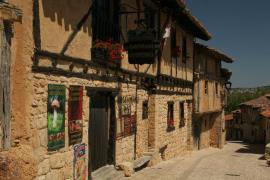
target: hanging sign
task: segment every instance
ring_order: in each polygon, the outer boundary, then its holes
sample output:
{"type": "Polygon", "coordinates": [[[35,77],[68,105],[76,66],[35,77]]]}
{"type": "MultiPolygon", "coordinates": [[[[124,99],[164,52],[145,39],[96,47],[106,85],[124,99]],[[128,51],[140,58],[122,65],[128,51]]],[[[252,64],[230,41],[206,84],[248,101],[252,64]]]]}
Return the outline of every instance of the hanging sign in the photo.
{"type": "Polygon", "coordinates": [[[83,127],[82,123],[82,118],[83,96],[83,87],[81,86],[70,86],[69,91],[68,110],[68,123],[69,141],[69,145],[78,144],[76,143],[81,143],[82,139],[82,127],[83,127]]]}
{"type": "Polygon", "coordinates": [[[48,100],[47,104],[48,132],[48,150],[51,151],[57,150],[65,146],[65,99],[66,93],[65,86],[63,85],[57,85],[49,84],[48,87],[48,100]]]}
{"type": "Polygon", "coordinates": [[[86,180],[87,178],[87,173],[86,150],[86,145],[84,144],[80,144],[75,146],[74,147],[74,164],[73,171],[74,180],[86,180]]]}
{"type": "Polygon", "coordinates": [[[128,41],[125,45],[125,48],[128,52],[128,59],[130,64],[152,64],[155,62],[155,58],[157,54],[157,50],[159,49],[159,42],[155,40],[155,36],[153,32],[149,30],[143,29],[137,29],[135,30],[130,30],[128,33],[128,41]]]}

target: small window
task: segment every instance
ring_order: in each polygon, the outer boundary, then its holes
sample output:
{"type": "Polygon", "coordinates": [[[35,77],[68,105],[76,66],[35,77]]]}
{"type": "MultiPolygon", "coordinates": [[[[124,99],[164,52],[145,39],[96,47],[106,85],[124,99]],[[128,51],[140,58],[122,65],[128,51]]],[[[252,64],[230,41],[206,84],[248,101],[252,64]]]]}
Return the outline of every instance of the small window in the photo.
{"type": "Polygon", "coordinates": [[[182,44],[183,42],[182,47],[182,59],[183,63],[186,63],[187,59],[187,42],[186,38],[183,38],[183,40],[182,44]]]}
{"type": "Polygon", "coordinates": [[[217,81],[215,84],[215,89],[217,97],[219,94],[218,95],[219,91],[219,87],[217,81]]]}
{"type": "Polygon", "coordinates": [[[205,81],[205,94],[208,95],[208,81],[205,81]]]}
{"type": "Polygon", "coordinates": [[[179,106],[180,110],[180,127],[184,127],[185,125],[185,116],[184,118],[185,115],[184,102],[180,102],[180,108],[179,106]]]}
{"type": "Polygon", "coordinates": [[[176,58],[178,55],[177,47],[176,36],[176,31],[173,27],[171,30],[171,56],[172,58],[176,58]]]}
{"type": "Polygon", "coordinates": [[[142,119],[148,119],[148,101],[144,101],[143,103],[143,107],[141,108],[143,108],[142,115],[142,119]]]}
{"type": "Polygon", "coordinates": [[[174,103],[172,102],[168,102],[168,106],[167,119],[167,130],[170,131],[174,130],[175,129],[174,124],[174,103]]]}

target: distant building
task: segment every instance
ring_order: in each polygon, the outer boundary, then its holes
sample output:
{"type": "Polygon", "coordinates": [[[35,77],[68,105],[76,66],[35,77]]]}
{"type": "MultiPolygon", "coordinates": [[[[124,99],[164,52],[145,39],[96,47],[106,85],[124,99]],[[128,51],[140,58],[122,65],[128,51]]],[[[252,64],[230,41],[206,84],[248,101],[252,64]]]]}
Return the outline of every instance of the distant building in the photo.
{"type": "Polygon", "coordinates": [[[226,140],[231,140],[233,136],[233,127],[232,129],[233,125],[233,114],[228,114],[226,115],[225,116],[225,122],[226,136],[226,140]]]}
{"type": "Polygon", "coordinates": [[[270,108],[268,108],[268,109],[264,111],[260,114],[263,118],[265,122],[265,142],[266,144],[270,143],[270,108]]]}
{"type": "Polygon", "coordinates": [[[226,140],[242,140],[243,138],[243,126],[242,128],[243,122],[241,116],[241,109],[240,111],[239,109],[234,111],[230,114],[225,116],[226,135],[226,140]]]}
{"type": "Polygon", "coordinates": [[[227,90],[226,85],[231,83],[229,81],[231,74],[228,70],[221,68],[221,61],[232,63],[233,59],[215,49],[206,46],[196,42],[195,47],[194,76],[194,90],[193,94],[194,98],[194,104],[193,127],[194,145],[194,149],[200,149],[207,148],[211,146],[221,148],[224,146],[225,140],[225,130],[224,107],[226,102],[226,98],[227,90]]]}
{"type": "Polygon", "coordinates": [[[266,119],[262,118],[261,113],[267,109],[270,108],[270,94],[268,94],[244,103],[240,104],[241,110],[241,116],[243,123],[243,140],[247,142],[254,143],[264,143],[266,134],[265,127],[265,120],[266,119]]]}

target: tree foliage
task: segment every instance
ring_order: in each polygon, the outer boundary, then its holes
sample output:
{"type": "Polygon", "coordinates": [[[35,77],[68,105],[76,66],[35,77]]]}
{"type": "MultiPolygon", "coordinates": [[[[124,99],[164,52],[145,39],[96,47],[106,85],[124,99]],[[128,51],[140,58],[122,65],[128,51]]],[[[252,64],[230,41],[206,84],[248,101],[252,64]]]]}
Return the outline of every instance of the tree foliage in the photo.
{"type": "Polygon", "coordinates": [[[247,89],[241,88],[242,89],[233,90],[228,96],[228,100],[227,105],[225,109],[226,113],[229,113],[237,109],[238,109],[240,104],[250,100],[255,99],[266,94],[270,93],[270,86],[265,86],[263,87],[255,88],[251,89],[247,89]]]}

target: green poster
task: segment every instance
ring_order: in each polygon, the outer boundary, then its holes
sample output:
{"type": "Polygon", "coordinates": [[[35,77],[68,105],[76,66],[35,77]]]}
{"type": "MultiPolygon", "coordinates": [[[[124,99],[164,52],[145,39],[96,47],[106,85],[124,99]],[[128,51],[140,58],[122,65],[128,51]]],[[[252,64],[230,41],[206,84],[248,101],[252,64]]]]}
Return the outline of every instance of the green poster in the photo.
{"type": "Polygon", "coordinates": [[[49,84],[48,87],[48,102],[47,106],[48,116],[48,150],[51,151],[57,150],[65,146],[65,103],[66,93],[65,86],[63,85],[57,85],[49,84]]]}

